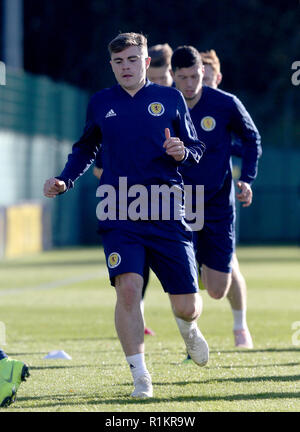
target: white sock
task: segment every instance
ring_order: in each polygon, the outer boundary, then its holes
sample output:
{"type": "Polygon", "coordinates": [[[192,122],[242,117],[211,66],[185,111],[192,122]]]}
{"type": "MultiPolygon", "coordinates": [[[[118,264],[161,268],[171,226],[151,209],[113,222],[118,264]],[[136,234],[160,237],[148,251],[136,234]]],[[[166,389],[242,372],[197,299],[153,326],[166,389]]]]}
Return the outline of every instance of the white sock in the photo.
{"type": "Polygon", "coordinates": [[[233,316],[234,320],[233,330],[242,330],[242,329],[246,330],[248,327],[247,328],[246,315],[246,309],[240,310],[236,310],[232,309],[233,316]]]}
{"type": "Polygon", "coordinates": [[[142,375],[146,374],[150,375],[147,369],[145,362],[144,353],[139,353],[131,356],[127,356],[126,359],[129,365],[134,381],[142,375]]]}
{"type": "Polygon", "coordinates": [[[198,325],[197,324],[196,321],[193,321],[189,322],[175,316],[175,319],[177,323],[179,329],[182,336],[187,336],[194,327],[198,325]]]}
{"type": "Polygon", "coordinates": [[[144,302],[145,301],[141,300],[140,305],[142,315],[144,316],[144,302]]]}

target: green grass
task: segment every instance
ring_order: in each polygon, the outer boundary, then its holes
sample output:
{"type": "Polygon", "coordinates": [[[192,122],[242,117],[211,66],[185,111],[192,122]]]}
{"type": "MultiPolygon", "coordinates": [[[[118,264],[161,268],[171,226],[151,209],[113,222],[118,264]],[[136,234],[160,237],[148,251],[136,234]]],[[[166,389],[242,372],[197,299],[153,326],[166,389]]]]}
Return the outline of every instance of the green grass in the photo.
{"type": "Polygon", "coordinates": [[[146,360],[154,383],[154,398],[149,400],[133,400],[128,396],[132,390],[131,375],[117,338],[114,326],[114,312],[115,292],[108,282],[102,249],[84,249],[53,251],[17,259],[0,262],[0,319],[6,326],[6,346],[2,347],[10,356],[27,362],[31,368],[31,378],[20,386],[15,404],[4,411],[57,411],[150,412],[269,411],[300,411],[300,335],[298,345],[292,344],[292,323],[300,320],[300,294],[299,249],[295,247],[243,247],[238,249],[240,264],[248,286],[248,320],[255,346],[253,351],[236,350],[233,344],[232,317],[228,300],[217,301],[212,299],[203,291],[204,308],[199,324],[209,343],[211,352],[209,364],[202,369],[193,364],[182,365],[185,355],[184,346],[171,313],[168,299],[153,274],[145,302],[146,323],[157,333],[155,337],[146,337],[146,360]],[[72,356],[72,360],[43,360],[49,350],[64,350],[72,356]]]}

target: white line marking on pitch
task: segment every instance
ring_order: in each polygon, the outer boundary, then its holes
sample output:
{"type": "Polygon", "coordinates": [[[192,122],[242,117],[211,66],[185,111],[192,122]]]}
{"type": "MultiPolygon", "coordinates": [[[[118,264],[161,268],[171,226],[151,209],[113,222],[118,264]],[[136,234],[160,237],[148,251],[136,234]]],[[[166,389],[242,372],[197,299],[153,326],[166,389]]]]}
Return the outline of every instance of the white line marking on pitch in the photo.
{"type": "Polygon", "coordinates": [[[100,271],[95,273],[91,274],[90,273],[81,275],[81,276],[72,277],[60,280],[53,281],[40,284],[36,286],[18,288],[14,288],[5,290],[0,290],[0,296],[13,294],[20,293],[27,291],[32,291],[47,290],[51,289],[58,288],[69,285],[98,278],[102,276],[107,276],[107,272],[100,271]]]}

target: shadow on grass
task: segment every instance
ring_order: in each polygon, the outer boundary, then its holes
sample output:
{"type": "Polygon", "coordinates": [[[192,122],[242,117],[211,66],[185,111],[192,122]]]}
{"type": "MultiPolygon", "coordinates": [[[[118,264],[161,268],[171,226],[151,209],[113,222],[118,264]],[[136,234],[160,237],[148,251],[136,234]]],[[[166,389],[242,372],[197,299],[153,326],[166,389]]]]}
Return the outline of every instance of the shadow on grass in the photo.
{"type": "MultiPolygon", "coordinates": [[[[93,342],[97,342],[100,344],[104,341],[117,341],[117,337],[116,336],[108,337],[104,337],[98,336],[100,337],[80,338],[65,338],[59,339],[59,343],[70,342],[80,342],[85,343],[88,341],[93,342]]],[[[16,353],[12,352],[7,352],[7,354],[10,357],[34,356],[38,355],[39,356],[45,356],[48,352],[46,351],[42,351],[44,352],[20,352],[16,353]]],[[[97,347],[94,351],[90,351],[84,350],[84,354],[86,355],[88,353],[92,352],[97,354],[98,353],[107,353],[107,348],[102,350],[97,347]]],[[[76,350],[72,349],[72,352],[78,351],[78,349],[76,350]]]]}
{"type": "Polygon", "coordinates": [[[22,410],[29,408],[47,408],[54,407],[58,405],[61,407],[63,406],[94,405],[103,407],[103,411],[105,411],[105,405],[118,405],[122,406],[135,405],[150,405],[166,403],[171,404],[169,403],[206,402],[219,402],[250,401],[264,400],[287,399],[300,399],[300,392],[263,392],[261,393],[235,394],[224,396],[184,396],[161,398],[137,399],[126,397],[127,396],[107,399],[101,399],[101,394],[94,400],[87,396],[80,396],[77,394],[64,395],[66,394],[56,395],[48,395],[37,397],[21,397],[16,400],[19,402],[25,402],[27,407],[22,407],[22,410]],[[33,402],[32,406],[27,403],[33,402]],[[42,402],[48,400],[50,402],[42,402]]]}
{"type": "Polygon", "coordinates": [[[39,370],[56,369],[67,369],[86,368],[92,368],[95,366],[93,365],[63,365],[51,364],[53,365],[39,366],[29,366],[29,371],[39,370]]]}
{"type": "Polygon", "coordinates": [[[47,354],[44,350],[43,352],[24,352],[12,353],[10,352],[6,354],[10,356],[8,357],[14,357],[23,356],[34,355],[45,356],[47,354]]]}
{"type": "MultiPolygon", "coordinates": [[[[36,366],[30,366],[29,364],[29,371],[37,370],[58,369],[70,369],[83,368],[81,369],[88,368],[95,368],[95,364],[72,365],[70,365],[48,364],[50,365],[36,366]]],[[[123,363],[108,362],[107,363],[96,365],[96,370],[100,369],[101,370],[116,367],[121,367],[123,363]]]]}
{"type": "Polygon", "coordinates": [[[219,369],[217,368],[224,369],[234,369],[239,368],[243,369],[252,368],[250,369],[254,368],[273,367],[271,368],[278,367],[283,367],[300,366],[300,362],[293,362],[289,363],[275,363],[269,364],[249,365],[236,365],[224,366],[208,367],[211,369],[219,369]]]}
{"type": "MultiPolygon", "coordinates": [[[[245,382],[249,383],[258,382],[266,382],[264,381],[273,382],[291,382],[300,381],[300,374],[295,375],[277,376],[273,376],[247,377],[238,377],[216,378],[198,381],[181,381],[167,384],[170,385],[183,386],[193,384],[208,384],[217,383],[230,382],[241,383],[245,382]]],[[[162,386],[168,383],[155,383],[156,386],[162,386]]]]}
{"type": "Polygon", "coordinates": [[[269,353],[280,352],[299,352],[300,354],[300,346],[299,348],[293,347],[288,347],[286,348],[269,348],[253,349],[247,350],[249,349],[241,349],[221,350],[223,349],[215,350],[210,350],[210,354],[227,353],[250,354],[257,353],[266,353],[271,352],[269,353]]]}
{"type": "Polygon", "coordinates": [[[247,382],[251,383],[252,382],[262,382],[266,381],[277,382],[291,382],[300,381],[300,376],[299,374],[297,375],[276,376],[272,376],[250,377],[238,377],[230,378],[216,379],[205,381],[204,382],[204,383],[217,382],[237,382],[235,383],[247,382]]]}
{"type": "MultiPolygon", "coordinates": [[[[103,337],[99,335],[100,336],[95,337],[91,337],[87,338],[86,337],[70,338],[60,338],[59,341],[64,342],[74,341],[75,342],[80,342],[84,343],[87,341],[92,341],[101,343],[103,341],[116,341],[118,340],[117,336],[103,337]]],[[[101,350],[100,352],[102,352],[101,350]]],[[[107,352],[106,350],[105,352],[107,352]]]]}

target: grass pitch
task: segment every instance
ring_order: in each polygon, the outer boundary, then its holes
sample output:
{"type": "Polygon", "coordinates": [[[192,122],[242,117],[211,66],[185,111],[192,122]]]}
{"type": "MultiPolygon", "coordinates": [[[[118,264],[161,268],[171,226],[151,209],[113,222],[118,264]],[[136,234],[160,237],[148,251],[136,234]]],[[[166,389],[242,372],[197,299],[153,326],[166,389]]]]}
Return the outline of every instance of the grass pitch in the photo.
{"type": "Polygon", "coordinates": [[[84,411],[117,412],[191,412],[244,411],[251,412],[300,411],[300,329],[300,296],[299,247],[242,247],[237,250],[240,265],[248,286],[248,324],[252,333],[255,348],[251,351],[237,350],[233,345],[232,316],[227,299],[219,301],[210,298],[205,291],[201,291],[204,307],[199,326],[208,340],[211,353],[209,364],[204,369],[192,364],[181,364],[185,357],[184,346],[171,312],[168,298],[153,274],[146,296],[145,305],[146,324],[156,332],[156,337],[146,336],[146,361],[153,380],[154,398],[149,400],[132,400],[129,396],[132,390],[131,375],[115,332],[114,323],[115,292],[108,282],[103,251],[99,248],[51,251],[18,259],[0,261],[0,321],[5,324],[6,331],[3,349],[12,357],[29,363],[31,374],[29,380],[21,385],[15,404],[4,410],[17,412],[84,411]],[[44,356],[51,350],[65,350],[73,360],[44,360],[44,356]]]}

